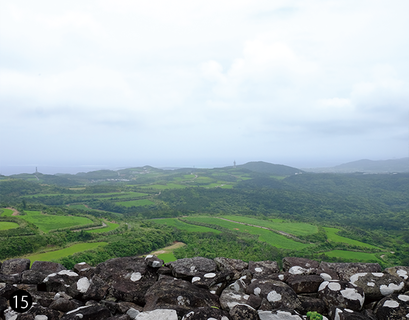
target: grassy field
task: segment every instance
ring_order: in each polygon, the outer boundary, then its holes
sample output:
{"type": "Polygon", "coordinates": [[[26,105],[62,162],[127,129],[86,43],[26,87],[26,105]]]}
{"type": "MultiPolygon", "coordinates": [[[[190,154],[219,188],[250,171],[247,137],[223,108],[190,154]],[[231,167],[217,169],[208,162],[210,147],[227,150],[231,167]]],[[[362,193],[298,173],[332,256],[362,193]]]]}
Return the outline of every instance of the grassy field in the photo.
{"type": "Polygon", "coordinates": [[[222,227],[226,228],[230,230],[235,230],[240,232],[247,233],[259,236],[258,240],[261,241],[266,242],[278,248],[281,248],[295,250],[300,250],[311,245],[308,244],[300,243],[281,235],[275,233],[271,231],[261,228],[248,226],[236,223],[223,220],[222,219],[205,216],[201,217],[185,217],[186,220],[218,225],[222,227]]]}
{"type": "Polygon", "coordinates": [[[89,230],[86,232],[93,233],[101,233],[108,232],[114,230],[119,227],[119,224],[113,223],[107,221],[103,221],[107,224],[107,227],[96,229],[89,230]]]}
{"type": "Polygon", "coordinates": [[[337,234],[340,230],[336,228],[334,228],[324,227],[325,230],[329,241],[344,243],[351,245],[358,246],[366,248],[381,249],[377,247],[369,244],[368,244],[355,240],[344,237],[337,235],[337,234]]]}
{"type": "Polygon", "coordinates": [[[176,218],[166,218],[162,219],[159,219],[149,220],[155,223],[162,224],[175,227],[181,230],[185,230],[191,232],[212,232],[217,234],[221,233],[220,231],[206,227],[189,224],[181,221],[176,218]]]}
{"type": "Polygon", "coordinates": [[[273,220],[263,220],[252,217],[244,216],[222,216],[222,218],[255,225],[261,226],[281,231],[297,236],[307,235],[314,234],[318,232],[317,226],[305,223],[285,222],[280,222],[284,220],[277,219],[273,220]]]}
{"type": "Polygon", "coordinates": [[[150,253],[151,254],[155,255],[159,258],[165,261],[163,262],[166,263],[177,260],[173,253],[174,250],[183,246],[185,246],[185,244],[181,242],[176,242],[170,246],[160,249],[150,253]]]}
{"type": "Polygon", "coordinates": [[[9,209],[0,209],[1,210],[0,212],[0,216],[3,217],[8,217],[12,216],[13,212],[13,210],[9,209]]]}
{"type": "Polygon", "coordinates": [[[88,250],[94,249],[98,247],[107,245],[107,242],[97,242],[93,243],[84,243],[76,244],[66,248],[58,250],[41,253],[25,256],[23,257],[31,260],[31,264],[35,261],[49,261],[56,260],[61,258],[66,257],[78,252],[82,252],[88,250]]]}
{"type": "Polygon", "coordinates": [[[124,207],[129,207],[136,206],[134,207],[140,206],[151,205],[155,204],[153,202],[147,199],[140,199],[142,200],[124,201],[120,202],[116,202],[117,205],[126,206],[124,207]]]}
{"type": "Polygon", "coordinates": [[[145,193],[133,192],[113,192],[111,193],[96,193],[72,194],[68,193],[50,194],[43,194],[29,195],[23,196],[24,198],[43,197],[52,197],[61,196],[70,197],[74,199],[76,198],[99,199],[107,199],[113,198],[117,199],[128,198],[134,198],[141,197],[149,195],[145,193]]]}
{"type": "Polygon", "coordinates": [[[375,254],[370,253],[358,252],[351,251],[337,250],[333,250],[328,252],[324,252],[324,254],[330,257],[337,257],[347,259],[356,260],[362,262],[366,262],[373,261],[380,262],[381,260],[376,257],[375,254]]]}
{"type": "Polygon", "coordinates": [[[20,226],[16,223],[12,222],[4,222],[0,221],[0,231],[5,230],[7,230],[17,228],[20,226]]]}
{"type": "Polygon", "coordinates": [[[47,233],[51,230],[85,225],[94,223],[93,221],[85,217],[67,216],[47,215],[42,213],[38,211],[25,211],[27,215],[20,215],[19,218],[21,218],[36,225],[40,230],[47,233]]]}

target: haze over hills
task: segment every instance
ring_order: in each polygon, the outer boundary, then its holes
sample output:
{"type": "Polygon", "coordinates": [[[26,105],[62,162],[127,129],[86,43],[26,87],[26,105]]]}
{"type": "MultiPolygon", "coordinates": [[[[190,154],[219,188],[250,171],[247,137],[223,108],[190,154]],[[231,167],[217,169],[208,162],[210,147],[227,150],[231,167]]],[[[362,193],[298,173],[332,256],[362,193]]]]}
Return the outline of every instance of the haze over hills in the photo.
{"type": "Polygon", "coordinates": [[[377,173],[393,173],[395,172],[400,173],[409,172],[409,157],[399,159],[379,160],[376,161],[365,159],[360,160],[346,163],[332,167],[318,168],[309,168],[304,170],[308,172],[335,173],[349,173],[354,172],[377,173]]]}

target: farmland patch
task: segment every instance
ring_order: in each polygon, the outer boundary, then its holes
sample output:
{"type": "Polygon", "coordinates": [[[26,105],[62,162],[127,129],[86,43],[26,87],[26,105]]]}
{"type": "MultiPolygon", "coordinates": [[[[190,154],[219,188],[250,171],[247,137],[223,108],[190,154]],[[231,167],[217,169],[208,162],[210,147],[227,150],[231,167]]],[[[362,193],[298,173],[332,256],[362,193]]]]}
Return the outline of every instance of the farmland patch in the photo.
{"type": "Polygon", "coordinates": [[[344,243],[355,246],[357,246],[374,249],[381,249],[377,247],[369,244],[368,244],[355,240],[340,236],[337,233],[341,230],[336,228],[324,227],[325,232],[326,230],[327,236],[329,241],[344,243]]]}
{"type": "Polygon", "coordinates": [[[327,252],[323,253],[329,257],[333,257],[342,258],[350,260],[355,260],[361,262],[368,262],[373,261],[378,262],[382,261],[378,258],[377,258],[375,254],[371,253],[360,252],[341,250],[334,250],[327,252]]]}
{"type": "Polygon", "coordinates": [[[185,230],[191,232],[210,232],[218,234],[221,233],[220,231],[206,227],[202,226],[192,225],[194,224],[189,224],[179,220],[176,218],[166,218],[162,219],[158,219],[150,220],[155,223],[156,223],[175,227],[181,230],[185,230]]]}
{"type": "Polygon", "coordinates": [[[0,221],[0,231],[4,230],[15,229],[13,228],[17,228],[20,226],[17,223],[4,221],[0,221]]]}

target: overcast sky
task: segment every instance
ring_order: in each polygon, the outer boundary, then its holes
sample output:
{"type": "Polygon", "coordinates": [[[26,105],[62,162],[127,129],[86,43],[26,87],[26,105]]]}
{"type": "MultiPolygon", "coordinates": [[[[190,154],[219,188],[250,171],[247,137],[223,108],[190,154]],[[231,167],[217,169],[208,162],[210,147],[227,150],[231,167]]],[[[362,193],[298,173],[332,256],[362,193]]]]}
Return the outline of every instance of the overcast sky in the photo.
{"type": "Polygon", "coordinates": [[[213,167],[258,160],[304,168],[332,165],[365,158],[375,160],[408,157],[409,150],[409,0],[314,0],[286,1],[160,0],[146,1],[130,0],[42,1],[0,0],[0,171],[9,166],[90,166],[112,167],[145,165],[213,167]]]}

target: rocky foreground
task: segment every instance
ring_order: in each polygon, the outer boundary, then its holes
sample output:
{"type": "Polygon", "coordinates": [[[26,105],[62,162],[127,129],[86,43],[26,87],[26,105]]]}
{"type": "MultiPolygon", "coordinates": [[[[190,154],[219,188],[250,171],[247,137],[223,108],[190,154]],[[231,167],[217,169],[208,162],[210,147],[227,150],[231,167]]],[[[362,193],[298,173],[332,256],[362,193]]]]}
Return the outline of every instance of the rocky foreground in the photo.
{"type": "Polygon", "coordinates": [[[248,319],[252,320],[295,319],[307,319],[307,312],[314,311],[329,319],[353,319],[366,320],[409,319],[409,267],[393,267],[382,270],[380,265],[371,263],[322,263],[302,258],[284,258],[282,272],[275,261],[246,262],[225,258],[210,259],[199,257],[182,259],[163,265],[163,261],[152,255],[145,258],[129,257],[112,259],[93,267],[84,262],[76,265],[73,270],[66,270],[61,264],[36,260],[30,270],[30,261],[26,259],[13,259],[0,263],[0,319],[15,320],[66,320],[109,319],[127,320],[131,319],[158,320],[227,320],[248,319]],[[30,310],[18,314],[9,307],[9,298],[19,289],[29,292],[34,303],[30,310]]]}

